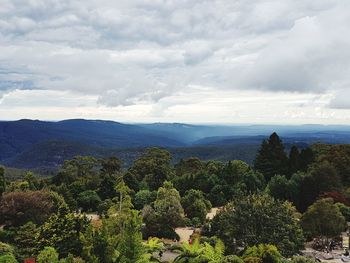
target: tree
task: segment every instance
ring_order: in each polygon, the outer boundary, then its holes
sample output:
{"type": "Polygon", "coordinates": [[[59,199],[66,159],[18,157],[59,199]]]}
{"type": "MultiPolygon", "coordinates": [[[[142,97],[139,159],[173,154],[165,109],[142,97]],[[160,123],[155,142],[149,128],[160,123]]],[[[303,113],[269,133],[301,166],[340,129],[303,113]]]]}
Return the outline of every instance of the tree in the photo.
{"type": "Polygon", "coordinates": [[[98,187],[98,188],[97,192],[101,199],[103,200],[107,199],[111,199],[116,196],[116,194],[115,187],[118,181],[120,181],[123,175],[122,172],[122,161],[115,157],[109,157],[111,158],[103,159],[101,161],[101,171],[100,176],[102,179],[98,187]]]}
{"type": "Polygon", "coordinates": [[[267,189],[270,195],[275,198],[281,200],[286,200],[293,201],[294,198],[297,194],[298,189],[298,185],[293,182],[295,181],[291,180],[287,180],[286,176],[277,175],[272,178],[268,184],[267,189]]]}
{"type": "Polygon", "coordinates": [[[0,255],[9,254],[13,254],[14,252],[14,250],[12,246],[8,244],[1,242],[0,243],[0,255]]]}
{"type": "Polygon", "coordinates": [[[114,176],[118,175],[121,171],[123,163],[123,162],[116,157],[113,156],[108,158],[100,160],[101,164],[101,170],[102,174],[110,176],[114,176]]]}
{"type": "Polygon", "coordinates": [[[50,192],[46,191],[26,191],[24,192],[18,191],[14,192],[9,192],[4,194],[0,202],[0,222],[9,226],[19,226],[31,221],[37,224],[42,224],[55,210],[54,203],[50,192]]]}
{"type": "Polygon", "coordinates": [[[186,174],[195,174],[202,170],[204,167],[204,165],[200,159],[195,157],[191,157],[187,159],[181,159],[175,166],[176,177],[177,176],[181,176],[180,177],[186,174]]]}
{"type": "Polygon", "coordinates": [[[0,166],[0,199],[2,195],[5,192],[6,188],[5,173],[4,168],[0,166]]]}
{"type": "Polygon", "coordinates": [[[26,258],[30,258],[35,256],[36,254],[36,247],[37,243],[36,241],[36,237],[38,234],[38,226],[31,222],[29,222],[24,225],[19,227],[16,233],[14,240],[17,247],[17,252],[20,256],[20,258],[22,261],[26,258]]]}
{"type": "Polygon", "coordinates": [[[79,256],[82,250],[82,244],[79,238],[81,233],[83,233],[87,228],[89,224],[89,220],[84,216],[76,214],[70,212],[67,206],[61,206],[57,214],[54,214],[40,227],[38,237],[38,248],[41,249],[45,247],[50,246],[54,247],[58,252],[60,256],[65,257],[69,254],[79,256]]]}
{"type": "Polygon", "coordinates": [[[82,211],[97,211],[97,208],[100,203],[101,203],[101,199],[100,198],[96,192],[92,190],[88,190],[79,194],[77,200],[78,206],[84,210],[82,211]]]}
{"type": "Polygon", "coordinates": [[[296,147],[298,146],[293,145],[290,150],[289,157],[289,173],[287,174],[291,175],[295,173],[300,170],[300,163],[299,165],[300,159],[300,153],[298,148],[296,147]]]}
{"type": "Polygon", "coordinates": [[[299,170],[303,172],[306,172],[310,164],[312,164],[314,161],[315,156],[313,151],[311,148],[307,147],[308,148],[303,149],[300,151],[299,160],[299,170]]]}
{"type": "Polygon", "coordinates": [[[39,254],[37,258],[38,263],[59,263],[58,256],[59,256],[55,249],[56,248],[50,247],[45,247],[39,254]]]}
{"type": "Polygon", "coordinates": [[[178,226],[182,224],[184,215],[184,211],[181,205],[181,198],[177,190],[173,186],[170,182],[164,182],[163,186],[158,189],[156,202],[154,202],[154,207],[156,212],[159,216],[160,221],[163,224],[173,228],[178,226]]]}
{"type": "Polygon", "coordinates": [[[137,260],[141,258],[145,251],[142,242],[142,236],[141,232],[142,222],[142,218],[139,213],[139,212],[135,210],[131,210],[129,215],[124,223],[124,225],[120,235],[119,243],[117,248],[120,254],[118,261],[124,263],[132,263],[137,262],[137,260]]]}
{"type": "Polygon", "coordinates": [[[284,150],[283,144],[278,135],[274,131],[274,133],[270,135],[269,139],[263,141],[255,159],[254,164],[254,168],[260,172],[264,175],[268,182],[274,175],[279,174],[284,175],[288,173],[288,159],[284,150]]]}
{"type": "Polygon", "coordinates": [[[3,255],[0,255],[0,263],[18,263],[18,262],[13,254],[7,254],[3,255]]]}
{"type": "Polygon", "coordinates": [[[260,244],[250,247],[248,247],[245,251],[243,255],[243,259],[252,258],[260,258],[262,262],[263,263],[280,263],[282,259],[282,256],[278,250],[276,246],[267,244],[260,244]]]}
{"type": "Polygon", "coordinates": [[[346,224],[345,219],[340,210],[338,206],[334,204],[333,200],[329,198],[318,200],[313,204],[311,205],[303,215],[301,219],[301,224],[303,228],[304,232],[309,238],[316,237],[326,241],[330,238],[338,236],[341,232],[345,230],[346,224]]]}
{"type": "MultiPolygon", "coordinates": [[[[161,187],[164,181],[172,179],[172,172],[170,163],[171,159],[171,156],[169,152],[165,150],[157,148],[149,148],[135,161],[132,167],[128,171],[130,175],[135,177],[138,182],[144,181],[147,185],[151,191],[156,190],[161,187]]],[[[138,190],[137,188],[133,190],[138,190]]]]}
{"type": "Polygon", "coordinates": [[[39,179],[35,176],[33,172],[27,172],[24,178],[24,179],[28,184],[28,186],[29,190],[36,191],[34,190],[39,190],[40,188],[40,184],[39,179]]]}
{"type": "Polygon", "coordinates": [[[150,236],[165,237],[173,239],[177,237],[174,228],[182,225],[184,217],[184,211],[181,205],[181,200],[180,196],[178,192],[173,186],[170,182],[164,182],[163,187],[159,187],[157,194],[157,198],[153,205],[153,207],[146,205],[143,209],[142,213],[145,224],[144,233],[146,237],[150,236]]]}
{"type": "Polygon", "coordinates": [[[349,186],[350,184],[350,175],[349,177],[350,171],[350,149],[349,145],[318,145],[314,147],[317,152],[317,162],[321,162],[326,161],[330,163],[334,168],[339,176],[344,185],[349,186]]]}
{"type": "Polygon", "coordinates": [[[347,222],[350,222],[350,207],[345,205],[342,203],[336,203],[336,205],[339,209],[342,214],[347,222]]]}
{"type": "Polygon", "coordinates": [[[157,196],[157,192],[155,191],[143,190],[141,190],[137,192],[135,196],[134,201],[135,208],[141,210],[145,205],[149,205],[155,201],[157,196]]]}
{"type": "Polygon", "coordinates": [[[299,194],[299,205],[298,209],[303,212],[307,209],[307,207],[313,203],[321,194],[327,192],[336,191],[340,189],[341,187],[340,179],[334,167],[329,163],[329,162],[325,161],[320,163],[316,163],[310,166],[309,170],[307,174],[301,178],[299,194]]]}
{"type": "Polygon", "coordinates": [[[184,208],[185,213],[188,218],[192,219],[194,218],[198,218],[201,223],[205,223],[204,222],[206,218],[206,214],[210,211],[211,207],[211,205],[210,201],[206,200],[203,194],[200,190],[196,190],[192,189],[188,191],[187,191],[181,201],[181,203],[184,208]]]}
{"type": "Polygon", "coordinates": [[[228,251],[233,251],[238,247],[253,246],[262,243],[276,245],[283,255],[289,256],[299,251],[303,246],[303,237],[299,222],[296,216],[296,211],[292,205],[288,202],[284,202],[274,199],[268,195],[261,195],[253,194],[234,201],[230,203],[221,211],[215,216],[211,224],[211,234],[218,236],[226,244],[228,251]]]}

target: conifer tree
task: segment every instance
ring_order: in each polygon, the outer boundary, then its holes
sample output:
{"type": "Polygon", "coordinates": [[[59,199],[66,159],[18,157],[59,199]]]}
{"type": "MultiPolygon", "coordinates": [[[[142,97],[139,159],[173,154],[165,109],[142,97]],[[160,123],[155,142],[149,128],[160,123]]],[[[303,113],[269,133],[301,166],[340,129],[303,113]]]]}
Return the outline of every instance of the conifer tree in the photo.
{"type": "Polygon", "coordinates": [[[268,182],[273,176],[277,174],[284,175],[288,173],[288,159],[284,150],[284,147],[282,142],[278,135],[274,132],[269,138],[268,140],[264,140],[257,154],[256,158],[254,162],[254,168],[260,172],[264,175],[268,182]]]}

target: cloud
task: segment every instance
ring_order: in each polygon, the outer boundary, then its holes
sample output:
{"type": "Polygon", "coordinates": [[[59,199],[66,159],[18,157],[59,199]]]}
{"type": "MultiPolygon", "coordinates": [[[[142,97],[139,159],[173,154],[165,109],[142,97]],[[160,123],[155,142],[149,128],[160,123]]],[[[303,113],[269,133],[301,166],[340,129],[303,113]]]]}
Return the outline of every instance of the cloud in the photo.
{"type": "Polygon", "coordinates": [[[87,0],[83,2],[66,0],[38,0],[34,1],[16,0],[4,0],[0,8],[0,93],[5,94],[15,90],[28,90],[64,92],[95,98],[97,106],[111,107],[160,104],[180,94],[193,91],[192,86],[209,87],[217,92],[254,91],[314,94],[337,94],[328,106],[333,108],[348,107],[345,102],[341,102],[342,94],[348,94],[350,67],[350,27],[350,3],[342,0],[318,1],[271,0],[241,1],[206,0],[175,1],[165,0],[119,0],[87,0]]]}
{"type": "Polygon", "coordinates": [[[350,109],[350,99],[349,101],[350,95],[350,89],[345,89],[337,92],[331,100],[329,104],[329,107],[335,109],[350,109]]]}

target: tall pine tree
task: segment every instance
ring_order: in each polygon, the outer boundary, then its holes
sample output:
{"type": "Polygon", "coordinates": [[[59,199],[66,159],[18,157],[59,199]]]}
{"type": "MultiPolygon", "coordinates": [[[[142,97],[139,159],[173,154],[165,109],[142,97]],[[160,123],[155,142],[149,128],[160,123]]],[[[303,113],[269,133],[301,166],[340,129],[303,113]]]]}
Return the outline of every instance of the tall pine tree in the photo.
{"type": "Polygon", "coordinates": [[[269,181],[274,175],[278,174],[283,175],[288,174],[288,159],[286,153],[285,153],[283,144],[276,132],[270,135],[269,139],[263,141],[255,159],[254,164],[254,168],[265,176],[266,181],[269,181]]]}
{"type": "Polygon", "coordinates": [[[300,163],[299,165],[300,159],[300,153],[298,148],[296,147],[298,146],[293,145],[290,150],[289,157],[289,171],[288,175],[290,176],[296,172],[300,170],[300,163]]]}

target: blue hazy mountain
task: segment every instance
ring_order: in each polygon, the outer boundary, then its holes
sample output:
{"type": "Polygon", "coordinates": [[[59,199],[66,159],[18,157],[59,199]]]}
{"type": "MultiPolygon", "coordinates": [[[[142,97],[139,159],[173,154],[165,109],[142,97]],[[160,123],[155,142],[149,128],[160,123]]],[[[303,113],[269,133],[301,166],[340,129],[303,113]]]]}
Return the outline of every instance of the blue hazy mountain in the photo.
{"type": "Polygon", "coordinates": [[[89,155],[100,157],[111,155],[116,155],[122,159],[128,164],[141,153],[144,148],[154,146],[168,148],[174,156],[174,160],[193,156],[197,156],[205,160],[215,159],[225,161],[231,159],[241,159],[251,163],[262,140],[275,131],[280,135],[287,146],[296,144],[302,147],[316,142],[331,143],[350,143],[350,126],[338,125],[233,125],[196,125],[177,123],[129,124],[110,121],[96,120],[74,119],[54,122],[34,120],[0,121],[0,163],[10,166],[24,168],[50,167],[54,168],[59,166],[65,160],[77,155],[89,155]]]}

